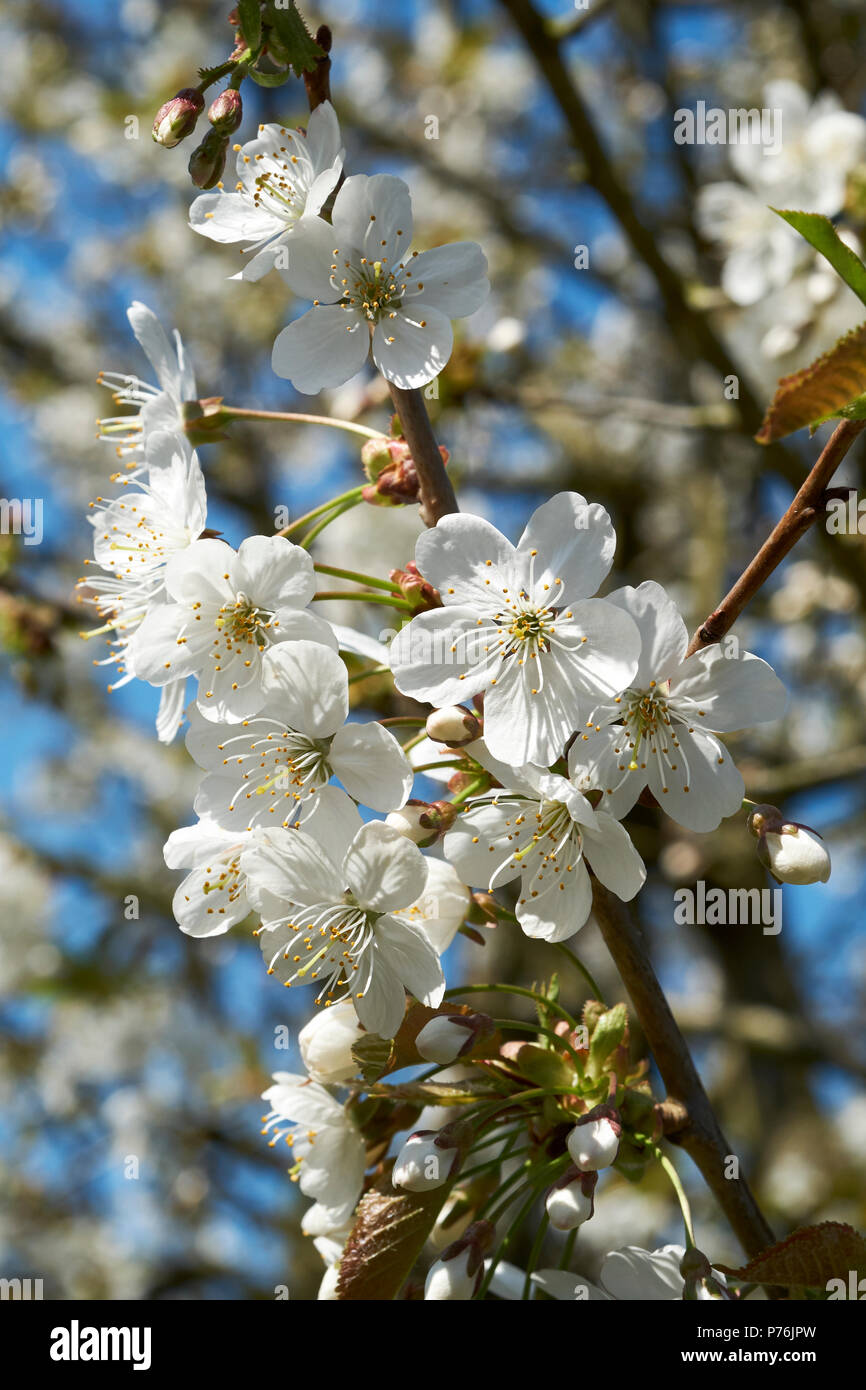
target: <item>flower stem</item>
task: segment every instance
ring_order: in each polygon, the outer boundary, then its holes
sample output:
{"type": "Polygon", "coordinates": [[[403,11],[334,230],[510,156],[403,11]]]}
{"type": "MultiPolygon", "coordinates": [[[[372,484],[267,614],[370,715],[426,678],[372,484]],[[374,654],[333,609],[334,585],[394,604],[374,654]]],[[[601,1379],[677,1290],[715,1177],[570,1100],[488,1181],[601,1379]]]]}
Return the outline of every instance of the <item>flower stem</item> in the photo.
{"type": "Polygon", "coordinates": [[[391,592],[395,592],[395,584],[357,572],[334,567],[317,561],[314,565],[314,570],[318,573],[351,581],[391,592]]]}
{"type": "Polygon", "coordinates": [[[690,1205],[679,1176],[673,1164],[657,1146],[653,1146],[653,1151],[660,1164],[670,1181],[676,1195],[681,1210],[685,1232],[687,1249],[695,1248],[693,1226],[690,1205]]]}
{"type": "Polygon", "coordinates": [[[342,600],[353,601],[360,601],[387,605],[409,611],[409,605],[402,599],[394,595],[339,590],[331,591],[316,591],[313,597],[314,601],[342,600]]]}
{"type": "Polygon", "coordinates": [[[547,999],[544,995],[523,987],[498,983],[485,983],[454,987],[445,991],[445,997],[464,994],[489,992],[513,994],[530,999],[537,1003],[541,1003],[552,1009],[568,1022],[574,1028],[578,1024],[571,1014],[555,1001],[547,999]]]}
{"type": "Polygon", "coordinates": [[[390,674],[390,668],[386,666],[374,666],[366,670],[349,675],[348,682],[350,685],[361,681],[369,677],[386,674],[390,674]]]}
{"type": "Polygon", "coordinates": [[[311,414],[290,412],[284,412],[239,408],[222,405],[220,409],[222,414],[232,418],[259,421],[278,421],[319,425],[330,427],[373,439],[388,438],[383,432],[349,421],[311,414]]]}
{"type": "Polygon", "coordinates": [[[360,496],[351,500],[344,501],[328,514],[323,517],[298,543],[303,548],[308,549],[313,540],[329,525],[341,515],[356,506],[360,500],[360,496]]]}
{"type": "Polygon", "coordinates": [[[523,1300],[529,1300],[532,1287],[531,1276],[538,1262],[543,1244],[546,1237],[549,1223],[549,1217],[545,1211],[538,1228],[528,1259],[522,1296],[523,1300]]]}
{"type": "Polygon", "coordinates": [[[571,950],[562,943],[556,942],[555,945],[558,950],[567,957],[578,970],[587,982],[594,998],[604,1005],[606,1002],[600,988],[589,970],[571,950]]]}
{"type": "Polygon", "coordinates": [[[359,486],[335,498],[331,499],[293,521],[279,531],[279,535],[286,536],[351,498],[360,501],[363,488],[359,486]]]}
{"type": "Polygon", "coordinates": [[[477,791],[483,788],[487,782],[486,774],[485,776],[477,779],[472,782],[462,791],[455,794],[452,799],[455,805],[459,805],[474,796],[477,791]]]}

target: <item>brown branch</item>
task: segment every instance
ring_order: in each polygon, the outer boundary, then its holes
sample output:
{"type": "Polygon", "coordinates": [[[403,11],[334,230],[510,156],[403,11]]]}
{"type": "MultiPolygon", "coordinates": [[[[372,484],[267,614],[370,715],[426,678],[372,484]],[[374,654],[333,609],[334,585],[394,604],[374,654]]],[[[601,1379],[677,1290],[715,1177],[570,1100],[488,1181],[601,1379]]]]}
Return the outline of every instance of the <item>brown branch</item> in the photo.
{"type": "Polygon", "coordinates": [[[866,426],[866,421],[842,421],[837,427],[791,504],[760,549],[717,608],[707,618],[694,634],[687,655],[719,641],[730,629],[736,619],[779,564],[822,512],[824,494],[829,481],[857,437],[866,426]]]}
{"type": "Polygon", "coordinates": [[[684,1107],[689,1119],[685,1127],[667,1136],[684,1149],[694,1161],[747,1254],[752,1257],[776,1240],[744,1178],[725,1177],[726,1162],[733,1152],[723,1134],[690,1053],[653,968],[643,936],[626,907],[596,880],[593,885],[594,914],[606,945],[626,987],[667,1090],[667,1110],[677,1105],[684,1107]]]}
{"type": "Polygon", "coordinates": [[[433,527],[441,517],[460,510],[436,440],[421,391],[417,389],[403,389],[389,382],[389,389],[402,430],[408,444],[418,477],[421,503],[420,516],[427,526],[433,527]]]}
{"type": "Polygon", "coordinates": [[[318,29],[315,36],[315,41],[326,55],[318,60],[315,68],[309,72],[304,72],[304,82],[310,111],[312,112],[317,106],[330,99],[330,76],[331,60],[329,56],[332,44],[332,34],[329,26],[323,24],[318,29]]]}

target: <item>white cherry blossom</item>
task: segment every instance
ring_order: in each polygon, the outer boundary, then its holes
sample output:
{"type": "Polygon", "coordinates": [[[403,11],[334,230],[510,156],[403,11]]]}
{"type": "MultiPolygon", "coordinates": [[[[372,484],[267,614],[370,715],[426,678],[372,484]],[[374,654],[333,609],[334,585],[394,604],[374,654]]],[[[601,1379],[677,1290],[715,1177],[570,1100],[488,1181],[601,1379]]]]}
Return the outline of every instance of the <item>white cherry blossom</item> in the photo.
{"type": "MultiPolygon", "coordinates": [[[[83,601],[93,603],[105,623],[88,636],[111,632],[111,654],[97,665],[116,665],[119,678],[110,689],[120,687],[135,677],[127,662],[127,647],[133,634],[151,608],[166,603],[165,576],[169,557],[189,547],[201,534],[206,525],[206,491],[198,459],[185,437],[158,431],[148,438],[145,451],[147,474],[127,483],[119,496],[110,499],[98,498],[88,519],[94,527],[94,555],[99,571],[92,567],[80,585],[83,601]]],[[[180,680],[164,686],[156,725],[160,741],[170,742],[180,725],[186,681],[180,680]]]]}
{"type": "Polygon", "coordinates": [[[246,893],[246,880],[240,864],[241,852],[259,832],[232,832],[221,827],[209,818],[202,818],[194,825],[173,830],[164,847],[164,859],[169,868],[191,870],[175,891],[172,907],[175,917],[182,931],[191,936],[206,937],[221,935],[246,917],[251,910],[246,893]]]}
{"type": "Polygon", "coordinates": [[[199,540],[169,560],[164,580],[170,602],[148,612],[129,645],[129,661],[135,675],[158,687],[189,676],[199,676],[198,707],[206,717],[234,723],[257,712],[267,698],[262,678],[265,652],[275,644],[304,638],[335,648],[338,642],[328,622],[305,611],[315,592],[316,579],[310,554],[279,535],[249,537],[236,552],[216,539],[199,540]]]}
{"type": "Polygon", "coordinates": [[[396,738],[378,722],[346,723],[349,710],[348,679],[344,662],[329,647],[302,639],[268,648],[261,663],[264,702],[257,714],[229,727],[192,713],[186,740],[188,751],[206,772],[194,804],[197,814],[212,813],[223,825],[242,828],[263,824],[289,825],[311,809],[316,792],[336,776],[354,799],[381,812],[407,799],[414,774],[396,738]]]}
{"type": "Polygon", "coordinates": [[[351,1050],[364,1034],[351,1001],[344,1000],[314,1014],[297,1035],[302,1060],[307,1071],[314,1080],[325,1086],[345,1081],[354,1076],[358,1069],[351,1050]]]}
{"type": "Polygon", "coordinates": [[[175,330],[173,347],[154,312],[140,301],[134,301],[127,311],[127,317],[138,341],[154,370],[159,385],[153,386],[134,375],[102,371],[99,376],[99,382],[112,390],[117,404],[137,407],[137,414],[125,414],[99,420],[98,425],[100,437],[113,444],[119,457],[131,468],[143,463],[145,442],[154,432],[163,431],[183,434],[185,427],[184,402],[197,400],[196,381],[191,367],[188,363],[180,334],[175,330]]]}
{"type": "Polygon", "coordinates": [[[574,492],[556,494],[533,514],[516,547],[485,519],[465,514],[446,516],[417,540],[415,560],[424,577],[440,591],[444,607],[420,614],[397,634],[391,646],[391,667],[399,691],[437,706],[460,703],[484,691],[484,739],[492,754],[506,763],[549,765],[561,756],[569,738],[599,700],[614,697],[632,681],[637,665],[641,638],[627,613],[604,600],[591,598],[611,567],[616,537],[607,512],[574,492]]]}
{"type": "MultiPolygon", "coordinates": [[[[671,1244],[651,1251],[631,1246],[609,1252],[602,1263],[598,1286],[565,1270],[543,1269],[531,1275],[534,1285],[557,1300],[601,1301],[678,1301],[683,1299],[685,1281],[679,1269],[685,1252],[684,1246],[671,1244]]],[[[700,1282],[695,1293],[699,1301],[712,1300],[713,1294],[700,1282]]],[[[724,1275],[714,1274],[714,1278],[724,1287],[724,1275]]],[[[492,1287],[499,1293],[494,1276],[492,1287]]]]}
{"type": "Polygon", "coordinates": [[[274,1074],[274,1084],[262,1094],[271,1107],[263,1119],[263,1130],[273,1147],[281,1138],[290,1146],[294,1162],[291,1172],[297,1177],[301,1191],[326,1208],[333,1223],[348,1220],[360,1196],[366,1164],[366,1142],[347,1109],[322,1086],[303,1074],[280,1072],[274,1074]]]}
{"type": "Polygon", "coordinates": [[[473,314],[489,293],[486,258],[476,243],[460,242],[409,255],[413,226],[411,198],[407,184],[392,175],[354,175],[345,181],[334,202],[331,225],[307,216],[294,230],[285,278],[299,296],[312,300],[314,306],[280,333],[274,345],[272,363],[277,375],[290,379],[297,390],[309,394],[345,383],[362,369],[371,347],[376,367],[399,388],[416,388],[432,380],[448,362],[453,342],[451,319],[473,314]]]}
{"type": "Polygon", "coordinates": [[[624,900],[632,899],[645,881],[646,870],[624,827],[605,811],[596,811],[570,780],[529,765],[511,770],[486,757],[476,745],[476,755],[505,786],[473,800],[444,839],[444,851],[465,881],[489,891],[519,878],[520,889],[515,912],[525,934],[549,941],[563,941],[579,930],[588,918],[592,903],[592,890],[587,863],[604,885],[624,900]]]}
{"type": "Polygon", "coordinates": [[[424,890],[428,868],[420,851],[404,837],[380,821],[364,824],[349,797],[329,788],[345,805],[334,804],[333,814],[318,816],[315,838],[303,830],[269,830],[266,843],[253,844],[240,860],[248,879],[249,898],[263,919],[259,940],[269,970],[287,986],[314,984],[317,1002],[351,997],[363,1027],[386,1038],[395,1035],[405,1012],[405,988],[422,1002],[434,1007],[441,1001],[445,984],[438,956],[423,932],[395,913],[412,905],[424,890]]]}
{"type": "Polygon", "coordinates": [[[685,658],[689,633],[675,605],[660,585],[648,580],[636,588],[625,587],[610,595],[607,601],[631,615],[639,626],[643,643],[639,667],[628,689],[615,701],[599,706],[569,752],[569,768],[573,781],[584,790],[595,788],[602,792],[599,809],[621,819],[632,807],[646,785],[671,818],[695,831],[711,831],[742,806],[744,782],[727,749],[715,735],[779,718],[787,701],[784,686],[767,663],[752,654],[728,655],[716,644],[685,658]]]}
{"type": "Polygon", "coordinates": [[[336,114],[330,102],[322,102],[310,115],[306,132],[272,124],[260,125],[256,137],[242,146],[237,144],[237,181],[234,191],[206,192],[195,199],[190,209],[190,224],[194,231],[223,244],[248,243],[241,252],[250,256],[236,277],[256,282],[277,263],[280,247],[289,247],[295,226],[303,216],[317,215],[339,181],[344,153],[336,114]]]}

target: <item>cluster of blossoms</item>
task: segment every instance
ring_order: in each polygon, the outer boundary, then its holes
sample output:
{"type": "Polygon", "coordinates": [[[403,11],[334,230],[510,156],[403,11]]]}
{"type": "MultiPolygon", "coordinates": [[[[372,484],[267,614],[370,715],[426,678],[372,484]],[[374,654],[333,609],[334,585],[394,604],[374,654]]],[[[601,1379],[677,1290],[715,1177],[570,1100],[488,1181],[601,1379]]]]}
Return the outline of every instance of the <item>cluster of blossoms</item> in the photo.
{"type": "MultiPolygon", "coordinates": [[[[205,482],[186,427],[202,415],[179,337],[172,346],[148,308],[135,303],[129,320],[157,375],[157,387],[123,375],[103,378],[132,413],[101,423],[126,466],[117,495],[94,504],[94,562],[80,592],[102,615],[121,682],[138,678],[161,690],[157,732],[168,742],[187,718],[186,746],[203,773],[194,804],[197,822],[170,834],[165,863],[186,873],[173,898],[178,925],[191,937],[216,937],[253,915],[266,968],[284,987],[310,986],[321,1009],[299,1033],[304,1072],[280,1072],[266,1093],[265,1133],[293,1148],[293,1176],[314,1204],[303,1222],[329,1265],[320,1297],[336,1297],[355,1210],[365,1190],[383,1182],[391,1195],[442,1190],[446,1247],[426,1280],[429,1299],[510,1294],[514,1276],[488,1248],[530,1168],[554,1230],[575,1231],[593,1212],[598,1172],[614,1163],[633,1172],[654,1159],[661,1130],[642,1064],[629,1057],[625,1008],[589,1003],[579,1024],[545,992],[537,1040],[503,1043],[494,1019],[444,1004],[443,954],[464,924],[516,920],[527,936],[558,943],[576,933],[591,914],[593,876],[624,901],[639,892],[647,873],[622,819],[643,796],[690,829],[711,830],[741,807],[745,785],[719,735],[781,715],[784,688],[764,660],[715,648],[689,655],[686,626],[672,601],[654,581],[595,597],[613,565],[616,537],[607,511],[570,491],[537,508],[516,546],[481,516],[447,515],[420,537],[412,564],[392,574],[391,600],[408,620],[387,648],[310,610],[318,588],[309,549],[279,534],[248,537],[235,549],[206,529],[205,482]],[[346,656],[374,658],[405,697],[431,706],[424,745],[445,768],[450,796],[430,805],[411,799],[422,732],[404,747],[382,721],[352,718],[346,656]],[[446,1073],[382,1106],[381,1080],[393,1070],[424,1063],[459,1069],[452,1085],[446,1073]],[[529,1127],[531,1161],[510,1156],[529,1127]],[[513,911],[492,894],[514,883],[513,911]],[[389,1146],[416,1125],[391,1163],[389,1146]]],[[[324,102],[302,132],[268,125],[238,151],[237,188],[204,194],[192,205],[191,226],[216,241],[242,243],[244,280],[275,270],[314,306],[279,334],[273,368],[303,392],[343,383],[372,360],[398,389],[417,388],[442,369],[452,348],[450,318],[472,314],[487,293],[484,254],[469,242],[411,254],[412,208],[406,184],[388,175],[346,177],[336,115],[324,102]]],[[[709,1270],[667,1247],[662,1252],[614,1252],[590,1298],[618,1297],[645,1257],[665,1297],[724,1296],[709,1270]]],[[[519,1278],[554,1297],[579,1297],[568,1273],[539,1271],[519,1278]]],[[[799,831],[769,818],[752,827],[764,842],[799,831]]],[[[399,457],[403,482],[412,461],[399,457]]]]}

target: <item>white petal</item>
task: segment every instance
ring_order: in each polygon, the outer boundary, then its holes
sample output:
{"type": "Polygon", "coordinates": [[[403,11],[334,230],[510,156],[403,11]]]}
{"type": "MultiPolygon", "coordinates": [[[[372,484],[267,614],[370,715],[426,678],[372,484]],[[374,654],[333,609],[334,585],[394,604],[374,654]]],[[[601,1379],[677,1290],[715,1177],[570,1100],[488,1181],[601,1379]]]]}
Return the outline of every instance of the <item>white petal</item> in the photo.
{"type": "Polygon", "coordinates": [[[423,532],[416,542],[415,561],[421,573],[440,592],[445,606],[472,605],[489,610],[494,610],[502,585],[517,588],[526,578],[524,565],[518,557],[515,548],[497,528],[483,518],[463,513],[442,517],[435,527],[423,532]],[[497,589],[496,595],[491,596],[491,588],[497,589]]]}
{"type": "Polygon", "coordinates": [[[307,123],[306,141],[308,154],[316,170],[328,169],[342,154],[341,138],[339,124],[335,110],[330,101],[324,101],[319,104],[311,114],[307,123]]]}
{"type": "Polygon", "coordinates": [[[627,745],[628,731],[621,725],[608,725],[580,732],[569,752],[569,774],[581,791],[600,790],[603,794],[598,808],[617,819],[624,817],[633,807],[646,783],[646,771],[639,768],[633,772],[628,769],[633,754],[627,745]]]}
{"type": "Polygon", "coordinates": [[[753,654],[726,655],[718,644],[692,655],[679,669],[671,680],[670,698],[698,727],[716,732],[729,732],[780,718],[788,701],[785,687],[768,664],[753,654]]]}
{"type": "Polygon", "coordinates": [[[584,855],[597,878],[623,901],[630,901],[643,885],[646,879],[646,868],[627,831],[619,822],[606,812],[598,812],[598,830],[583,826],[581,832],[584,855]]]}
{"type": "Polygon", "coordinates": [[[449,318],[437,308],[428,304],[413,303],[396,311],[394,318],[386,318],[376,325],[372,341],[372,351],[375,364],[386,378],[402,389],[416,389],[426,384],[439,374],[447,363],[453,347],[453,332],[449,318]]]}
{"type": "Polygon", "coordinates": [[[176,355],[165,332],[153,311],[139,301],[134,301],[127,311],[127,318],[139,343],[155,370],[160,386],[175,397],[179,395],[178,390],[179,368],[176,355]]]}
{"type": "Polygon", "coordinates": [[[470,892],[450,863],[427,856],[427,878],[424,890],[420,897],[407,908],[392,914],[402,921],[406,921],[422,932],[440,957],[451,944],[469,909],[471,898],[470,892]]]}
{"type": "Polygon", "coordinates": [[[641,640],[641,653],[638,668],[632,680],[637,689],[647,689],[653,679],[658,683],[669,678],[681,663],[688,645],[688,631],[679,611],[662,586],[653,581],[646,581],[636,587],[626,586],[606,595],[605,601],[621,608],[631,616],[637,624],[641,640]]]}
{"type": "Polygon", "coordinates": [[[183,720],[186,691],[186,680],[179,680],[162,687],[156,723],[156,728],[159,741],[166,744],[172,742],[178,732],[183,720]]]}
{"type": "Polygon", "coordinates": [[[366,1161],[366,1147],[362,1136],[349,1121],[339,1126],[318,1131],[311,1149],[301,1164],[299,1185],[303,1194],[320,1202],[348,1219],[356,1204],[361,1192],[366,1161]]]}
{"type": "Polygon", "coordinates": [[[286,229],[284,221],[259,208],[247,195],[236,192],[208,192],[196,197],[190,208],[189,221],[192,229],[218,243],[227,244],[243,241],[257,242],[271,236],[275,236],[286,229]]]}
{"type": "Polygon", "coordinates": [[[550,594],[567,603],[595,594],[610,569],[615,552],[616,537],[609,515],[600,504],[590,504],[577,492],[562,492],[552,497],[533,513],[518,543],[518,549],[526,554],[536,550],[531,591],[537,600],[550,594]]]}
{"type": "Polygon", "coordinates": [[[603,1261],[600,1277],[605,1288],[616,1300],[643,1301],[670,1301],[682,1299],[684,1280],[678,1268],[685,1249],[680,1246],[666,1246],[652,1253],[637,1247],[628,1247],[610,1252],[603,1261]]]}
{"type": "Polygon", "coordinates": [[[377,922],[375,932],[377,950],[387,957],[389,965],[405,987],[416,999],[430,1007],[437,1007],[444,993],[445,981],[439,957],[424,933],[408,923],[386,914],[377,922]]]}
{"type": "Polygon", "coordinates": [[[241,863],[248,880],[248,895],[253,905],[260,909],[264,893],[284,902],[305,905],[339,900],[342,890],[339,885],[340,872],[313,838],[303,831],[275,828],[266,832],[266,837],[252,842],[242,853],[241,863]]]}
{"type": "Polygon", "coordinates": [[[297,390],[305,394],[316,394],[324,388],[342,385],[358,373],[368,357],[369,339],[366,322],[353,309],[322,305],[313,308],[282,330],[275,341],[272,357],[272,368],[278,376],[289,379],[297,390]]]}
{"type": "Polygon", "coordinates": [[[410,286],[403,298],[403,303],[410,302],[415,308],[419,302],[435,307],[450,318],[468,316],[475,312],[485,300],[489,292],[489,283],[487,279],[487,261],[480,246],[473,242],[457,242],[443,245],[422,253],[410,261],[406,269],[410,286]]]}
{"type": "Polygon", "coordinates": [[[347,853],[343,870],[347,885],[361,906],[382,912],[405,907],[416,899],[423,891],[427,873],[424,858],[416,846],[396,830],[382,822],[372,821],[361,827],[347,853]]]}
{"type": "Polygon", "coordinates": [[[522,930],[528,936],[550,942],[564,941],[575,934],[585,923],[591,910],[592,894],[590,879],[582,859],[570,858],[564,850],[560,858],[561,872],[555,875],[547,864],[543,868],[544,877],[526,875],[522,881],[516,911],[522,930]],[[571,872],[566,871],[570,862],[571,872]]]}
{"type": "Polygon", "coordinates": [[[337,732],[331,745],[330,762],[335,774],[352,797],[375,810],[386,811],[401,807],[409,796],[413,779],[413,773],[399,743],[389,731],[376,721],[367,724],[347,723],[337,732]]]}
{"type": "Polygon", "coordinates": [[[187,620],[187,611],[177,604],[164,604],[152,608],[135,631],[127,647],[127,666],[137,678],[157,686],[168,685],[195,673],[198,668],[198,659],[195,649],[188,645],[178,644],[178,638],[187,620]]]}
{"type": "Polygon", "coordinates": [[[302,820],[302,828],[317,843],[334,865],[342,865],[349,847],[364,822],[354,803],[346,793],[336,786],[329,785],[319,789],[309,801],[302,820]]]}
{"type": "Polygon", "coordinates": [[[334,260],[334,230],[317,216],[304,215],[294,224],[290,238],[285,243],[285,262],[282,272],[283,278],[295,294],[302,299],[318,300],[327,305],[332,304],[340,297],[331,280],[331,265],[334,260]]]}
{"type": "Polygon", "coordinates": [[[403,180],[386,173],[372,176],[357,175],[347,178],[336,197],[332,214],[333,227],[336,237],[334,244],[345,250],[355,248],[372,263],[382,261],[394,268],[398,266],[411,242],[413,225],[411,198],[408,187],[403,180]]]}
{"type": "Polygon", "coordinates": [[[690,734],[683,725],[676,729],[679,749],[668,743],[668,755],[662,763],[648,754],[646,774],[649,787],[662,809],[681,825],[698,832],[714,830],[723,819],[739,810],[745,793],[743,780],[725,746],[710,733],[696,732],[690,734]]]}
{"type": "Polygon", "coordinates": [[[419,614],[397,634],[390,646],[390,662],[396,686],[401,693],[441,706],[466,700],[483,690],[501,662],[497,652],[485,654],[483,648],[488,639],[477,627],[477,613],[467,607],[447,607],[419,614]]]}
{"type": "Polygon", "coordinates": [[[348,715],[348,685],[345,665],[336,653],[321,644],[302,640],[280,643],[267,651],[263,660],[262,683],[266,699],[264,712],[284,723],[285,727],[318,739],[328,738],[340,729],[348,715]]]}
{"type": "Polygon", "coordinates": [[[234,569],[234,581],[237,589],[253,599],[260,606],[275,609],[286,606],[303,607],[311,601],[316,587],[316,578],[312,559],[307,551],[281,535],[249,537],[240,545],[234,569]]]}

